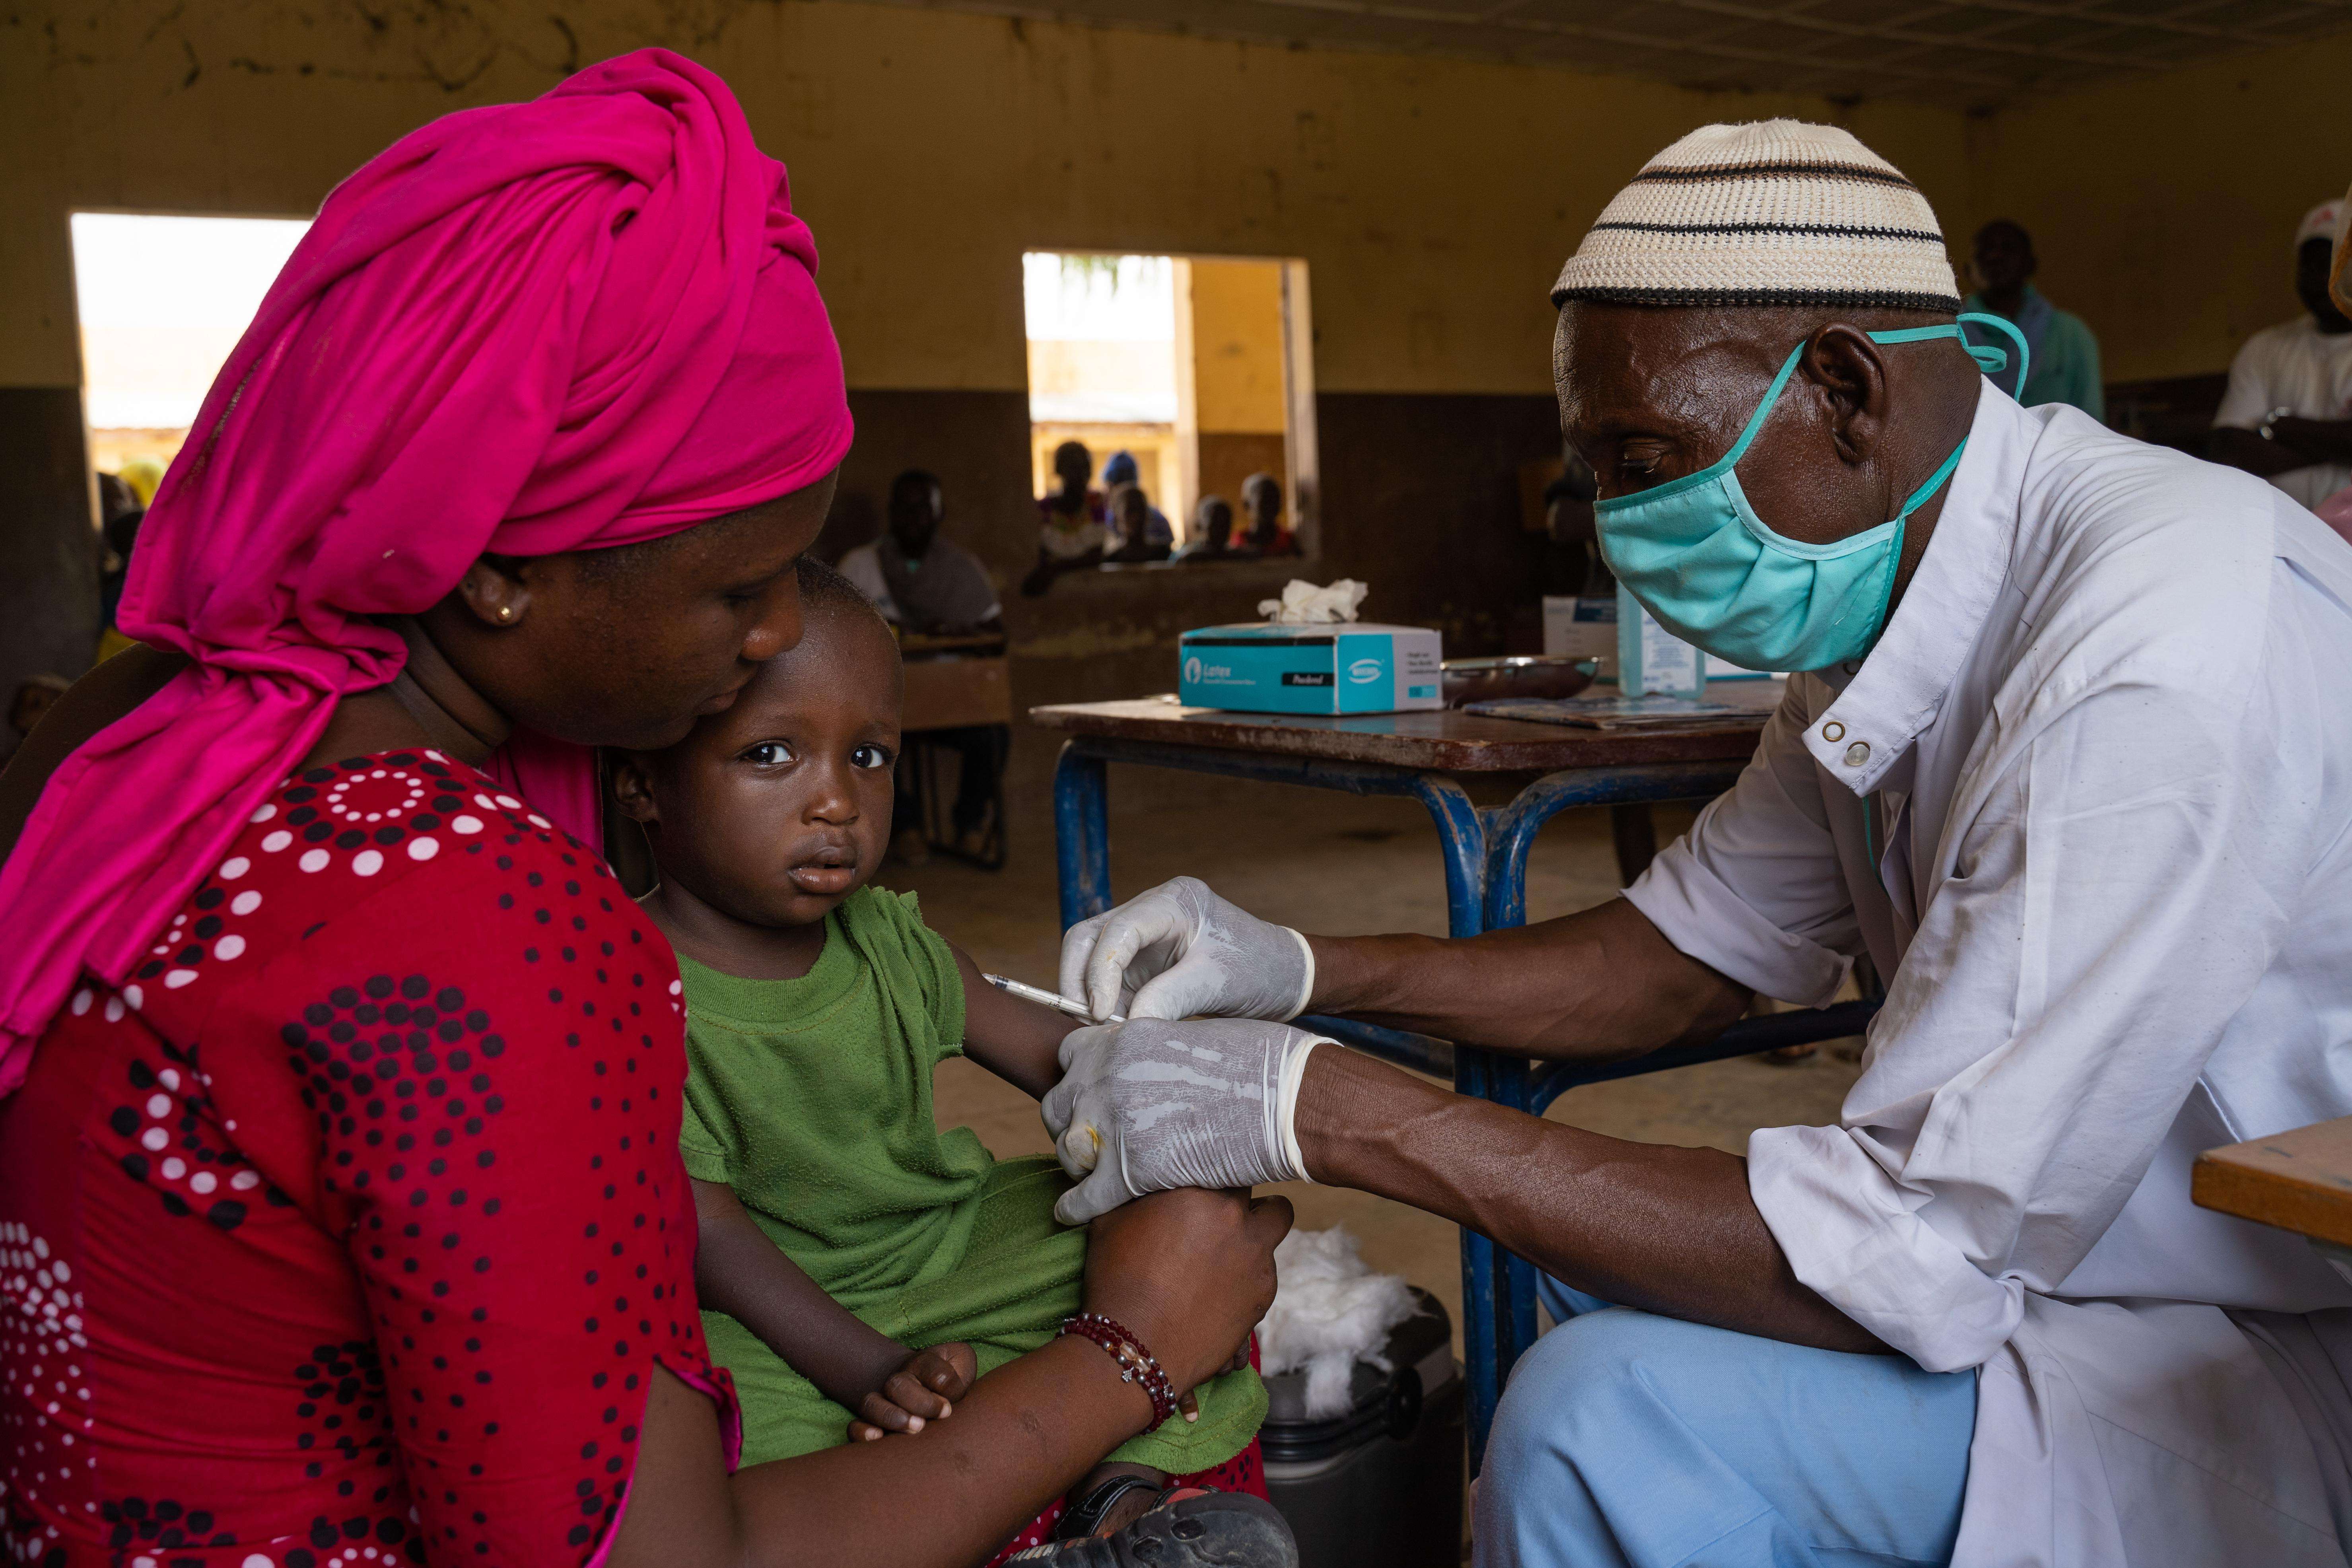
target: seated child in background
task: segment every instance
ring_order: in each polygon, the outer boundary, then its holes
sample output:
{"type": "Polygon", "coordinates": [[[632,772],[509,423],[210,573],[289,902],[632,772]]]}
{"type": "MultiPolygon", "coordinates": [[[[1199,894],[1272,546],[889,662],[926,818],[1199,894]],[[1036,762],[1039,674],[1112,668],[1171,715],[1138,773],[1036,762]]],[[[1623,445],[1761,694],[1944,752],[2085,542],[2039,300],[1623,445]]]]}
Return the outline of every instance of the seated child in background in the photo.
{"type": "MultiPolygon", "coordinates": [[[[741,1401],[746,1465],[787,1457],[945,1418],[976,1376],[1045,1343],[1078,1309],[1087,1234],[1058,1225],[1051,1211],[1068,1181],[1050,1157],[995,1161],[968,1127],[942,1132],[934,1119],[933,1074],[939,1061],[961,1053],[1034,1096],[1054,1085],[1068,1018],[988,986],[970,959],[922,923],[914,898],[867,886],[888,844],[903,675],[890,629],[856,588],[829,567],[804,560],[799,572],[806,630],[798,646],[762,668],[734,703],[666,752],[626,756],[615,773],[616,797],[647,833],[662,879],[643,903],[677,949],[688,1007],[690,1074],[680,1144],[700,1220],[697,1277],[712,1356],[730,1369],[741,1401]]],[[[1127,1444],[1070,1495],[1078,1519],[1099,1495],[1121,1524],[1173,1476],[1263,1495],[1255,1444],[1266,1397],[1256,1373],[1243,1364],[1199,1388],[1197,1423],[1178,1417],[1127,1444]]]]}
{"type": "Polygon", "coordinates": [[[1147,497],[1139,486],[1129,482],[1112,489],[1109,505],[1114,548],[1105,555],[1107,563],[1147,563],[1166,560],[1171,552],[1165,544],[1153,544],[1149,536],[1151,512],[1147,497]]]}
{"type": "Polygon", "coordinates": [[[1172,556],[1173,562],[1181,563],[1243,558],[1250,553],[1232,542],[1235,517],[1231,504],[1220,496],[1204,496],[1197,506],[1193,533],[1188,542],[1172,556]]]}

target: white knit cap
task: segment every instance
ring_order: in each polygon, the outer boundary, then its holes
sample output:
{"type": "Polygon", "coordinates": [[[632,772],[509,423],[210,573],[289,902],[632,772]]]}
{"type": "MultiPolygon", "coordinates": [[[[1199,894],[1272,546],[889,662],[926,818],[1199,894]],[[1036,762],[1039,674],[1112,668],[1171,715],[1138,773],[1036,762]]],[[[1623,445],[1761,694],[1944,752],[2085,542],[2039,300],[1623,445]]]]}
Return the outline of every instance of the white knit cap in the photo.
{"type": "Polygon", "coordinates": [[[1958,312],[1960,296],[1937,218],[1924,196],[1902,173],[1843,129],[1787,120],[1702,126],[1659,153],[1612,199],[1561,272],[1551,297],[1556,306],[1572,299],[1652,305],[1864,306],[1958,312]]]}
{"type": "Polygon", "coordinates": [[[2304,244],[2314,238],[2335,238],[2341,205],[2336,198],[2315,205],[2304,216],[2296,234],[2294,247],[2298,252],[2304,244]]]}

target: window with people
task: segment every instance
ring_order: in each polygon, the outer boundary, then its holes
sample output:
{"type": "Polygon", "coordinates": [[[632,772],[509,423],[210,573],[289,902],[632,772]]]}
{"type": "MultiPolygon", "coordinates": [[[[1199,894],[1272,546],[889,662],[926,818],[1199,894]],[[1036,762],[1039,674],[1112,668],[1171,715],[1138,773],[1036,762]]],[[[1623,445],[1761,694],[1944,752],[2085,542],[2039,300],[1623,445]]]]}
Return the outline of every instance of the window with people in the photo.
{"type": "Polygon", "coordinates": [[[1035,559],[1021,587],[1034,596],[1070,573],[1185,565],[1312,554],[1316,470],[1305,263],[1288,259],[1032,253],[1024,258],[1033,465],[1040,529],[1035,559]]]}
{"type": "Polygon", "coordinates": [[[1269,472],[1252,473],[1241,485],[1242,512],[1222,495],[1201,496],[1181,542],[1168,517],[1139,481],[1133,454],[1120,450],[1103,464],[1099,488],[1095,481],[1093,455],[1081,441],[1061,443],[1054,456],[1055,488],[1038,500],[1039,534],[1036,561],[1022,587],[1032,595],[1043,593],[1062,574],[1107,566],[1175,565],[1296,556],[1302,553],[1286,513],[1283,484],[1269,472]]]}

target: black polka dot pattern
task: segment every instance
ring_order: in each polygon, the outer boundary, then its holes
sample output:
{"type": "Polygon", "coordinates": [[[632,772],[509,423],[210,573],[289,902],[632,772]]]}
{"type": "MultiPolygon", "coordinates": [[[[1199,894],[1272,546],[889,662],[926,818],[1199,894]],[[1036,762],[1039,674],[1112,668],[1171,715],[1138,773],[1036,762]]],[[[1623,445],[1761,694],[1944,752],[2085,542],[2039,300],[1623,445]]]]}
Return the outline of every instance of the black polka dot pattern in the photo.
{"type": "Polygon", "coordinates": [[[685,1059],[675,963],[595,855],[482,774],[433,752],[392,752],[311,769],[274,793],[120,987],[86,984],[51,1027],[26,1087],[0,1106],[0,1562],[108,1563],[135,1568],[382,1568],[418,1563],[588,1563],[604,1546],[625,1497],[655,1365],[719,1399],[733,1429],[732,1392],[704,1350],[690,1279],[694,1226],[676,1143],[685,1059]]]}

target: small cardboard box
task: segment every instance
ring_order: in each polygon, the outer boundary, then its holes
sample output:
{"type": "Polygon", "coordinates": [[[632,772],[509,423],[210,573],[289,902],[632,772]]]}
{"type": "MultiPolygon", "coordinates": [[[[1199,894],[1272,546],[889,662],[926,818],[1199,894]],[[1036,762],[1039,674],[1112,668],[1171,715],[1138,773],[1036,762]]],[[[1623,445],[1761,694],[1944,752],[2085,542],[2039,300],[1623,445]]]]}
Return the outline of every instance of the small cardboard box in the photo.
{"type": "Polygon", "coordinates": [[[1202,627],[1181,634],[1180,700],[1187,705],[1245,711],[1325,714],[1369,713],[1443,708],[1441,638],[1435,629],[1370,624],[1278,625],[1263,623],[1202,627]]]}

